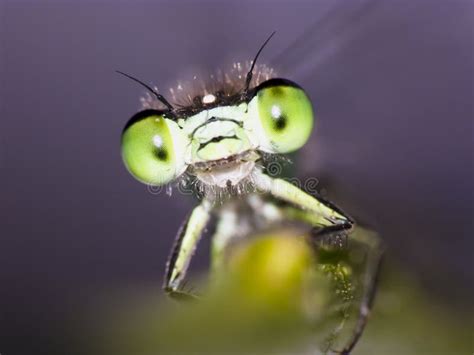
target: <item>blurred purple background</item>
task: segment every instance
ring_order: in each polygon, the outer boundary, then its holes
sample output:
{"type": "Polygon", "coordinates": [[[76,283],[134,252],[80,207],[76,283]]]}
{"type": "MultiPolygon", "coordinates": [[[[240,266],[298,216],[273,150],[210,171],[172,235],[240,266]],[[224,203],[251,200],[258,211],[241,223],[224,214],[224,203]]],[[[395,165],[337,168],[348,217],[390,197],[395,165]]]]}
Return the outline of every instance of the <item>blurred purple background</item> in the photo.
{"type": "Polygon", "coordinates": [[[437,298],[464,303],[473,295],[472,241],[473,159],[473,26],[474,2],[470,1],[322,1],[230,1],[226,2],[152,1],[0,1],[0,215],[0,340],[0,353],[7,355],[28,353],[33,335],[38,340],[58,326],[69,305],[92,301],[99,290],[139,287],[144,284],[161,285],[166,258],[178,226],[195,202],[181,195],[152,194],[128,174],[121,162],[119,141],[122,127],[138,107],[142,89],[113,72],[117,68],[166,89],[180,80],[191,79],[194,72],[210,72],[251,58],[260,44],[274,29],[278,33],[261,56],[261,62],[273,65],[280,75],[299,82],[314,100],[319,121],[317,131],[297,159],[299,176],[320,176],[330,196],[354,215],[364,217],[376,225],[389,246],[389,256],[411,271],[437,298]]]}

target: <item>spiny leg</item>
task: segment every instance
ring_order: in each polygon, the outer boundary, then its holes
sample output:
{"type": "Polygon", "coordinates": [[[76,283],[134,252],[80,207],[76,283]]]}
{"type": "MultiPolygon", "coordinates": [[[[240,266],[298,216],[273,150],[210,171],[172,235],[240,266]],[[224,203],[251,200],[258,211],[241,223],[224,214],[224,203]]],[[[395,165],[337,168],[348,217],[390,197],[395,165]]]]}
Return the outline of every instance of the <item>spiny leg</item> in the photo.
{"type": "MultiPolygon", "coordinates": [[[[353,349],[359,340],[367,323],[373,304],[377,288],[378,276],[384,252],[384,247],[382,241],[374,231],[368,230],[357,225],[350,233],[350,238],[351,242],[359,243],[367,249],[367,259],[365,263],[365,268],[363,276],[363,283],[362,287],[363,291],[362,298],[360,302],[359,309],[354,330],[351,336],[342,350],[337,351],[333,350],[334,352],[345,355],[349,354],[353,349]]],[[[318,246],[336,248],[348,246],[345,241],[337,237],[341,234],[348,233],[350,228],[344,224],[336,224],[336,225],[325,227],[312,233],[312,239],[318,246]]],[[[312,211],[306,211],[290,206],[285,206],[284,213],[288,218],[304,222],[316,226],[319,218],[315,218],[312,211]]]]}
{"type": "MultiPolygon", "coordinates": [[[[333,243],[341,246],[339,236],[345,236],[354,229],[353,219],[329,202],[319,198],[313,197],[285,180],[272,178],[262,173],[256,178],[256,184],[259,189],[267,192],[293,206],[288,208],[287,212],[291,211],[292,218],[304,221],[317,228],[312,234],[312,239],[317,243],[333,243]]],[[[364,275],[364,291],[354,332],[344,348],[337,353],[350,354],[362,334],[368,319],[375,295],[377,283],[377,278],[383,254],[383,246],[378,236],[373,232],[359,233],[364,229],[357,227],[358,233],[352,233],[350,238],[368,247],[368,257],[366,269],[364,275]]]]}
{"type": "Polygon", "coordinates": [[[195,295],[182,289],[184,285],[184,279],[190,262],[202,233],[210,218],[210,214],[212,206],[210,201],[204,199],[201,204],[194,209],[178,231],[172,251],[168,260],[165,277],[164,289],[171,297],[182,300],[197,299],[195,295]]]}
{"type": "MultiPolygon", "coordinates": [[[[346,240],[339,238],[340,234],[348,234],[351,243],[355,242],[367,249],[366,253],[367,257],[364,266],[362,286],[363,293],[359,304],[357,317],[354,330],[342,350],[332,350],[333,352],[345,355],[350,354],[359,340],[367,323],[373,304],[377,288],[378,277],[384,252],[384,245],[378,235],[373,231],[357,226],[350,230],[343,223],[323,228],[312,233],[312,241],[323,248],[327,247],[331,248],[343,248],[349,246],[346,240]]],[[[303,211],[292,206],[288,206],[284,208],[285,215],[289,218],[314,225],[315,221],[314,214],[310,211],[303,211]]]]}
{"type": "Polygon", "coordinates": [[[333,204],[321,198],[310,195],[291,183],[282,179],[276,178],[272,178],[260,172],[254,180],[257,188],[262,191],[269,193],[278,199],[286,202],[298,209],[302,211],[312,212],[311,216],[312,224],[321,227],[321,233],[327,227],[334,228],[334,225],[344,225],[343,229],[347,229],[354,224],[353,219],[333,204]]]}
{"type": "Polygon", "coordinates": [[[375,296],[377,289],[378,277],[380,270],[385,248],[380,238],[375,232],[358,227],[351,236],[352,239],[364,245],[368,248],[368,258],[364,278],[364,291],[360,305],[358,316],[353,334],[345,346],[342,351],[336,351],[339,353],[345,355],[350,354],[360,338],[368,321],[368,318],[372,309],[375,296]]]}

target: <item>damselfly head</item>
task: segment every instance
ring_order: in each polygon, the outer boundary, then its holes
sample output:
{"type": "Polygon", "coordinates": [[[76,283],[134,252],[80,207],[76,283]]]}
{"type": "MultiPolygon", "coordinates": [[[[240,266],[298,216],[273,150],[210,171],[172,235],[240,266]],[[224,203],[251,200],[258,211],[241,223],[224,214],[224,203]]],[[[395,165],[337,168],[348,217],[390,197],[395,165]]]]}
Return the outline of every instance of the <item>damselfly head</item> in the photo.
{"type": "Polygon", "coordinates": [[[125,126],[122,135],[122,155],[125,165],[134,177],[147,184],[160,185],[168,183],[185,174],[196,178],[199,182],[207,187],[225,188],[234,187],[249,181],[255,169],[261,169],[259,162],[263,154],[280,154],[295,151],[307,142],[313,127],[313,114],[311,102],[301,87],[286,79],[276,78],[273,70],[263,65],[256,65],[255,61],[263,45],[252,63],[235,63],[228,72],[218,72],[205,81],[194,80],[191,84],[181,84],[170,90],[170,102],[153,88],[126,74],[147,88],[149,92],[142,100],[143,110],[134,115],[125,126]]]}

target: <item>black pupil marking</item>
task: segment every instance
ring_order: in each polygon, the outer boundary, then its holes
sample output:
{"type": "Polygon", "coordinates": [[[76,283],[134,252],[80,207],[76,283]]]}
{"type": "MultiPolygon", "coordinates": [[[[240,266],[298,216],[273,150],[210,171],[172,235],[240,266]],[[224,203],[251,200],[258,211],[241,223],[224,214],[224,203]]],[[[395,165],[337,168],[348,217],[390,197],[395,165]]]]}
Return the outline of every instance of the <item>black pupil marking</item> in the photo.
{"type": "Polygon", "coordinates": [[[281,131],[282,130],[286,127],[287,123],[287,119],[286,116],[282,115],[281,115],[278,117],[274,118],[274,126],[277,131],[281,131]]]}
{"type": "Polygon", "coordinates": [[[165,149],[161,148],[155,148],[155,149],[154,153],[157,158],[162,161],[166,161],[168,158],[168,153],[165,149]]]}

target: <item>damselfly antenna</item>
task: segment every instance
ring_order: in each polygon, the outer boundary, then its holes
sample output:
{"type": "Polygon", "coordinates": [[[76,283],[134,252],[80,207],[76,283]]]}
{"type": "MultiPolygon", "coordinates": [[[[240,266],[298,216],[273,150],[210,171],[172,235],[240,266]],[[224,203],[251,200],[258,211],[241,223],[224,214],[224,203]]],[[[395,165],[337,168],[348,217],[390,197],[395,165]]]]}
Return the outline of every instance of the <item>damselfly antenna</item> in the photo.
{"type": "Polygon", "coordinates": [[[251,67],[249,71],[246,76],[246,79],[244,93],[245,93],[248,91],[253,74],[253,70],[257,60],[259,56],[263,49],[267,44],[276,32],[277,31],[275,31],[271,33],[271,34],[266,40],[260,48],[257,53],[254,59],[253,59],[251,67]]]}
{"type": "Polygon", "coordinates": [[[174,108],[162,95],[157,92],[151,87],[140,80],[130,75],[120,71],[116,70],[116,72],[140,84],[148,90],[161,102],[167,107],[169,111],[173,111],[175,109],[174,108]]]}

